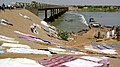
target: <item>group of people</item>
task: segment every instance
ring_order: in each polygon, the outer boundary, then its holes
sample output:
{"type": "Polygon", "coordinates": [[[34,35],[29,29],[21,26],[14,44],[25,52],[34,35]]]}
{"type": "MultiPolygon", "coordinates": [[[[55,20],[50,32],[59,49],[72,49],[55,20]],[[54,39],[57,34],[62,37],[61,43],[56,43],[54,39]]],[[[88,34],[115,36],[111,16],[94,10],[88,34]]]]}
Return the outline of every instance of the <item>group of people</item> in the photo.
{"type": "Polygon", "coordinates": [[[97,33],[95,36],[95,38],[99,38],[97,39],[102,38],[108,38],[108,40],[111,36],[112,37],[116,36],[116,32],[117,32],[114,26],[110,29],[104,28],[98,28],[97,33]]]}
{"type": "Polygon", "coordinates": [[[16,8],[22,8],[26,6],[22,5],[17,5],[17,7],[14,3],[14,5],[6,5],[3,3],[0,7],[0,11],[5,11],[5,9],[9,9],[10,10],[16,8]]]}

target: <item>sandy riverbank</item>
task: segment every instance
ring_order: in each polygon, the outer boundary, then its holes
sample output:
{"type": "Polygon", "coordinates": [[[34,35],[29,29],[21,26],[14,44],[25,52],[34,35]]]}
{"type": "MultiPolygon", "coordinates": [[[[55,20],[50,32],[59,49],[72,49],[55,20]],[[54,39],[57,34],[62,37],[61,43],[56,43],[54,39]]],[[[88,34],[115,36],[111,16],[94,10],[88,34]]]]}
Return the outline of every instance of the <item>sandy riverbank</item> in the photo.
{"type": "MultiPolygon", "coordinates": [[[[54,42],[58,44],[63,45],[67,47],[76,48],[81,50],[86,51],[84,48],[85,45],[88,45],[96,43],[96,41],[96,39],[94,37],[95,31],[96,29],[94,28],[90,29],[86,34],[85,32],[82,36],[80,35],[75,35],[75,34],[71,36],[75,40],[67,41],[60,40],[53,38],[47,36],[47,32],[43,31],[45,30],[39,29],[38,30],[40,34],[38,35],[39,34],[34,34],[30,31],[30,27],[33,23],[40,24],[38,25],[43,26],[39,22],[43,20],[41,19],[32,13],[27,10],[23,9],[18,9],[20,10],[10,10],[12,11],[7,10],[4,12],[0,12],[0,19],[7,19],[9,22],[13,24],[13,26],[4,25],[0,25],[0,35],[2,35],[14,38],[19,41],[19,43],[23,44],[27,44],[28,45],[32,48],[39,49],[50,47],[56,47],[53,45],[48,45],[36,43],[29,41],[19,38],[20,34],[17,34],[13,31],[19,31],[24,33],[33,35],[37,37],[39,37],[43,39],[47,40],[51,42],[54,42]],[[22,18],[24,17],[19,16],[19,13],[22,13],[28,16],[32,19],[32,21],[27,19],[22,18]]],[[[16,54],[10,53],[0,54],[0,59],[5,58],[28,58],[38,60],[38,59],[51,58],[46,55],[42,55],[26,54],[16,54]]],[[[120,64],[120,59],[109,59],[110,61],[110,67],[118,67],[120,65],[119,62],[120,64]]],[[[120,42],[113,39],[108,40],[99,42],[97,42],[98,43],[114,44],[120,44],[120,42]]],[[[105,55],[97,54],[87,54],[90,56],[103,56],[105,55]]],[[[118,55],[115,56],[120,56],[120,49],[117,49],[118,55]]],[[[84,55],[80,55],[76,57],[82,56],[84,55]]],[[[52,57],[57,56],[59,55],[55,55],[52,57]]]]}

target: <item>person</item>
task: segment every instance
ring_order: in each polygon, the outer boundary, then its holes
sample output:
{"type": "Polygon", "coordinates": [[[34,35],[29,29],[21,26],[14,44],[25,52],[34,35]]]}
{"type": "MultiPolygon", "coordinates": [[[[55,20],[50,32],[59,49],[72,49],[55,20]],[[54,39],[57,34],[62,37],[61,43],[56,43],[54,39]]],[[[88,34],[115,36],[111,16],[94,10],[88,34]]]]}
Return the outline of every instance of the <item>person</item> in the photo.
{"type": "Polygon", "coordinates": [[[0,13],[2,8],[0,5],[0,13]]]}
{"type": "Polygon", "coordinates": [[[2,10],[5,11],[5,4],[3,2],[2,6],[2,10]]]}
{"type": "Polygon", "coordinates": [[[112,32],[112,36],[116,35],[115,34],[115,30],[113,28],[112,32]]]}
{"type": "Polygon", "coordinates": [[[31,25],[30,29],[32,30],[30,31],[36,34],[40,34],[39,33],[36,28],[37,28],[36,24],[32,24],[34,25],[31,25]]]}
{"type": "Polygon", "coordinates": [[[118,25],[116,29],[116,32],[117,40],[120,41],[120,26],[118,25]]]}
{"type": "Polygon", "coordinates": [[[98,31],[98,40],[100,37],[100,31],[98,31]]]}
{"type": "Polygon", "coordinates": [[[110,36],[110,32],[108,30],[107,34],[107,38],[111,37],[110,36]]]}

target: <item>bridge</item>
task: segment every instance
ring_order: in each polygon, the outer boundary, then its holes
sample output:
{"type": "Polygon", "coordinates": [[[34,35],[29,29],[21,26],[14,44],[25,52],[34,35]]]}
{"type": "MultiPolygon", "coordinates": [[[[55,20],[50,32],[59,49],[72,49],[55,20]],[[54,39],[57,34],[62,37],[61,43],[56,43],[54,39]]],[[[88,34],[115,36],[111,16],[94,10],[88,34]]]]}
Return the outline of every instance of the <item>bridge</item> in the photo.
{"type": "Polygon", "coordinates": [[[16,5],[19,5],[26,8],[27,9],[36,14],[39,14],[37,12],[41,10],[44,10],[45,14],[43,15],[45,15],[44,20],[47,22],[52,22],[56,19],[62,15],[67,11],[68,11],[68,7],[57,5],[53,5],[49,4],[41,3],[34,1],[33,1],[30,3],[16,2],[16,5]],[[49,10],[51,14],[48,18],[48,9],[49,10]]]}
{"type": "Polygon", "coordinates": [[[45,10],[45,16],[44,20],[47,21],[51,21],[52,22],[53,21],[62,15],[67,11],[68,11],[68,8],[66,7],[50,7],[48,8],[40,8],[37,10],[45,10]],[[47,13],[49,13],[46,11],[50,10],[51,14],[52,15],[48,18],[46,17],[48,17],[47,13]]]}

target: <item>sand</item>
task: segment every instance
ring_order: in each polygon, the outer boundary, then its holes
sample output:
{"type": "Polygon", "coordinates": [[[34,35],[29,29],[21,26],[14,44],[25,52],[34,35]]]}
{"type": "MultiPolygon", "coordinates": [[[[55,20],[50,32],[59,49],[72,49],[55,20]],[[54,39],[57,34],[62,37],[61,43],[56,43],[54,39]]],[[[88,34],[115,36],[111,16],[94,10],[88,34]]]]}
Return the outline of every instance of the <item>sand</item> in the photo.
{"type": "MultiPolygon", "coordinates": [[[[93,28],[91,29],[87,32],[82,35],[80,35],[74,34],[70,36],[75,39],[70,41],[65,41],[52,38],[47,36],[47,32],[43,31],[45,30],[39,29],[39,33],[41,34],[37,35],[39,34],[34,34],[30,31],[30,27],[33,23],[40,24],[38,25],[42,26],[40,23],[41,19],[29,11],[25,9],[17,9],[15,10],[7,10],[4,12],[0,12],[0,19],[6,19],[12,23],[13,25],[14,26],[0,25],[0,35],[2,35],[15,38],[19,41],[19,43],[23,44],[27,44],[28,45],[32,48],[37,49],[41,49],[49,47],[56,47],[53,45],[49,45],[36,43],[32,42],[19,38],[20,34],[17,34],[13,32],[15,31],[19,31],[24,33],[33,35],[44,39],[49,41],[58,43],[59,45],[63,45],[67,47],[76,48],[81,50],[86,51],[84,48],[85,45],[91,45],[89,44],[99,43],[114,44],[120,44],[120,41],[117,41],[113,39],[108,40],[99,42],[96,42],[96,38],[95,40],[94,36],[96,28],[93,28]],[[22,18],[24,17],[19,16],[19,13],[22,13],[28,16],[32,19],[32,21],[30,20],[22,18]]],[[[0,54],[0,59],[7,58],[27,58],[36,60],[43,59],[51,58],[57,56],[61,56],[59,55],[55,55],[51,57],[49,57],[46,55],[42,55],[26,54],[18,54],[10,53],[0,54]]],[[[119,67],[120,59],[115,59],[111,58],[109,59],[110,61],[110,67],[119,67]]],[[[106,55],[96,54],[87,54],[90,56],[104,56],[106,55]]],[[[117,51],[119,54],[115,56],[120,56],[120,49],[117,49],[117,51]]],[[[84,55],[79,55],[76,57],[82,56],[84,55]]]]}

